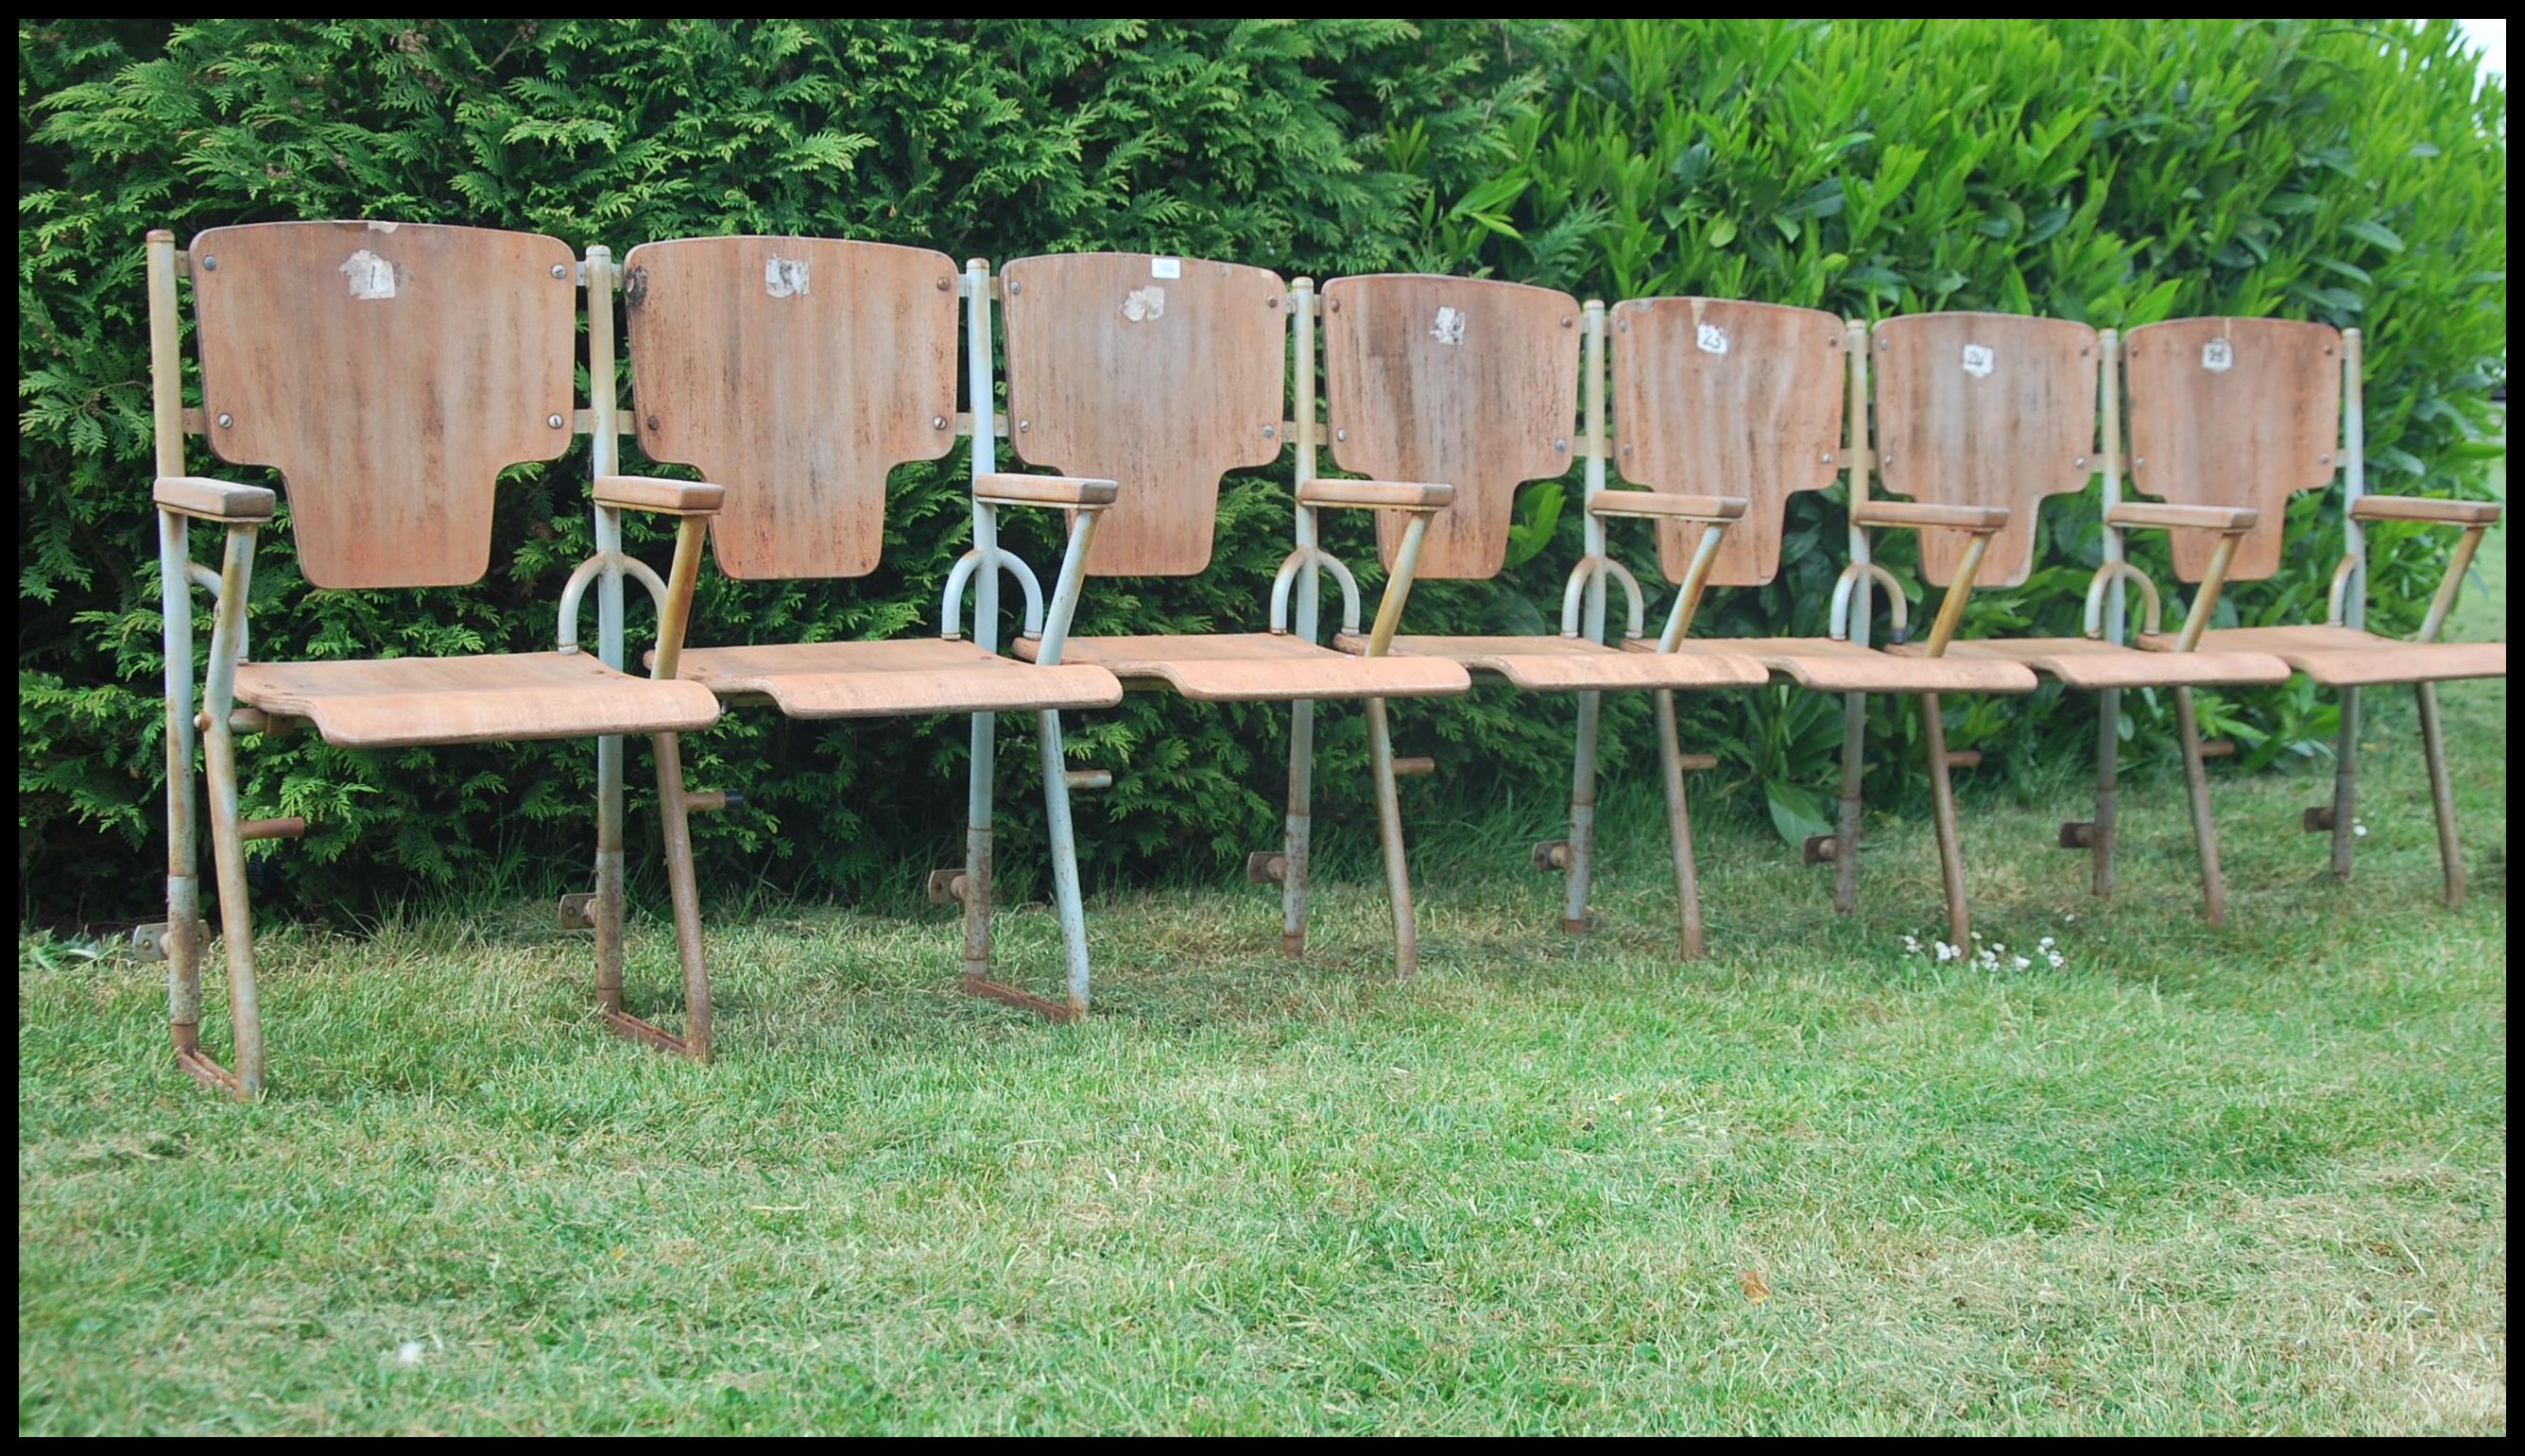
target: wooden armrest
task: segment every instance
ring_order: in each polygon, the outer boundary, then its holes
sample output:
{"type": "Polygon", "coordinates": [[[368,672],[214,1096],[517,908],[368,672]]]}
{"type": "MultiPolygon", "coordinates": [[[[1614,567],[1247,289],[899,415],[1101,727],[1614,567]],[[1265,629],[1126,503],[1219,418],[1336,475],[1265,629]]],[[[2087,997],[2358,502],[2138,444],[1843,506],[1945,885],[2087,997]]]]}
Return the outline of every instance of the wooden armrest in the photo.
{"type": "Polygon", "coordinates": [[[2116,504],[2105,513],[2105,523],[2117,527],[2213,530],[2225,534],[2240,534],[2252,529],[2258,522],[2258,510],[2254,509],[2126,501],[2116,504]]]}
{"type": "Polygon", "coordinates": [[[980,475],[974,482],[973,495],[977,501],[999,504],[1079,508],[1100,508],[1112,504],[1118,495],[1118,483],[1110,479],[997,472],[980,475]]]}
{"type": "Polygon", "coordinates": [[[1613,489],[1604,489],[1588,500],[1586,509],[1595,515],[1666,518],[1727,523],[1742,518],[1750,504],[1744,499],[1613,489]]]}
{"type": "Polygon", "coordinates": [[[598,505],[621,509],[631,509],[677,515],[710,514],[722,508],[724,492],[718,485],[641,476],[612,475],[596,477],[593,497],[598,505]]]}
{"type": "Polygon", "coordinates": [[[1939,527],[1959,529],[1977,533],[1994,532],[2005,527],[2011,515],[2006,508],[1940,505],[1904,501],[1871,499],[1861,503],[1852,515],[1858,524],[1915,529],[1939,527]]]}
{"type": "Polygon", "coordinates": [[[276,493],[266,487],[228,482],[207,477],[162,476],[156,480],[152,499],[159,510],[215,522],[263,522],[271,520],[276,506],[276,493]]]}
{"type": "Polygon", "coordinates": [[[1300,483],[1296,497],[1300,504],[1320,507],[1419,510],[1441,510],[1451,502],[1455,488],[1450,484],[1316,478],[1300,483]]]}
{"type": "Polygon", "coordinates": [[[2501,507],[2495,503],[2414,497],[2366,495],[2351,504],[2350,516],[2357,520],[2401,520],[2474,527],[2493,525],[2500,518],[2501,507]]]}

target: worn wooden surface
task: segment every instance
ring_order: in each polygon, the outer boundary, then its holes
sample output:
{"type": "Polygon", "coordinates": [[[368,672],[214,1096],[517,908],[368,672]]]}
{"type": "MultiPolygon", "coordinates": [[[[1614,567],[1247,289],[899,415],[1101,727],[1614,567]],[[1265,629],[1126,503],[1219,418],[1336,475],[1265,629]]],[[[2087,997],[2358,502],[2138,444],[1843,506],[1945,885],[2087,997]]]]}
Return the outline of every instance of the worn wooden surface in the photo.
{"type": "Polygon", "coordinates": [[[888,716],[942,713],[1012,712],[1106,707],[1118,704],[1122,690],[1112,672],[1090,665],[1035,666],[984,651],[970,642],[925,639],[686,649],[679,658],[679,675],[721,695],[762,694],[789,716],[804,718],[888,716]]]}
{"type": "Polygon", "coordinates": [[[1211,558],[1220,478],[1227,470],[1270,464],[1281,454],[1289,330],[1284,282],[1261,267],[1148,255],[1104,253],[1030,257],[1004,266],[1002,312],[1011,428],[1008,441],[1026,463],[1119,483],[1118,496],[1097,527],[1087,568],[1097,575],[1190,575],[1204,570],[1211,558]]]}
{"type": "MultiPolygon", "coordinates": [[[[2292,492],[2322,488],[2334,477],[2341,406],[2341,337],[2329,325],[2278,319],[2206,317],[2165,321],[2131,330],[2122,346],[2130,423],[2131,490],[2177,504],[2255,508],[2260,518],[2241,539],[2225,575],[2228,581],[2260,580],[2274,573],[2282,560],[2287,498],[2292,492]]],[[[2206,571],[2218,538],[2182,531],[2170,539],[2177,576],[2197,581],[2206,571]]]]}
{"type": "MultiPolygon", "coordinates": [[[[1293,635],[1219,634],[1215,635],[1071,638],[1064,649],[1064,660],[1104,666],[1124,680],[1160,680],[1189,699],[1200,701],[1279,701],[1441,696],[1463,692],[1470,678],[1461,665],[1437,657],[1357,656],[1305,642],[1293,635]]],[[[1020,655],[1031,655],[1032,645],[1020,639],[1015,648],[1020,655]]]]}
{"type": "MultiPolygon", "coordinates": [[[[2028,693],[2039,684],[2031,670],[2019,664],[1996,660],[1900,656],[1831,638],[1713,638],[1686,640],[1683,652],[1751,655],[1770,670],[1811,690],[1842,693],[2028,693]]],[[[1658,649],[1654,640],[1625,644],[1626,650],[1653,653],[1658,649]]]]}
{"type": "MultiPolygon", "coordinates": [[[[1400,655],[1445,657],[1473,670],[1495,674],[1517,687],[1534,691],[1712,690],[1758,687],[1769,681],[1767,669],[1752,655],[1714,651],[1667,655],[1631,652],[1584,640],[1540,636],[1397,636],[1389,651],[1400,655]]],[[[1338,634],[1334,643],[1345,651],[1363,652],[1365,637],[1338,634]]]]}
{"type": "Polygon", "coordinates": [[[301,570],[311,585],[333,588],[440,586],[475,582],[489,566],[495,476],[509,464],[557,458],[570,446],[577,298],[572,253],[558,239],[532,234],[422,224],[323,221],[249,224],[198,233],[189,248],[209,441],[221,460],[280,470],[301,570]]]}
{"type": "MultiPolygon", "coordinates": [[[[2087,690],[2181,687],[2271,686],[2285,682],[2292,673],[2287,663],[2263,651],[2199,651],[2181,654],[2154,652],[2079,637],[1952,641],[1945,650],[1947,659],[2010,661],[2020,663],[2067,685],[2087,690]]],[[[1886,648],[1891,655],[1918,656],[1926,648],[1917,643],[1886,648]]]]}
{"type": "MultiPolygon", "coordinates": [[[[2099,397],[2099,340],[2092,327],[2068,320],[1977,313],[1902,315],[1877,324],[1870,345],[1875,397],[1878,489],[1927,504],[1997,507],[2012,512],[2007,525],[1995,534],[1975,579],[1982,586],[2021,585],[2031,573],[2043,499],[2081,492],[2100,467],[2096,450],[2099,397]]],[[[1928,530],[1918,537],[1922,577],[1935,586],[1951,582],[1970,538],[1958,531],[1928,530]]]]}
{"type": "MultiPolygon", "coordinates": [[[[1319,325],[1323,340],[1330,455],[1344,471],[1384,480],[1445,483],[1456,487],[1453,502],[1430,522],[1416,570],[1419,579],[1488,578],[1503,567],[1517,489],[1525,481],[1560,477],[1576,461],[1580,342],[1580,305],[1567,294],[1514,283],[1416,274],[1383,274],[1336,278],[1322,287],[1319,325]]],[[[1378,519],[1379,552],[1390,566],[1408,521],[1387,513],[1378,519]]]]}
{"type": "Polygon", "coordinates": [[[716,558],[723,572],[738,578],[856,577],[874,569],[881,556],[887,474],[898,463],[942,458],[955,447],[960,268],[946,256],[929,250],[822,238],[745,236],[671,240],[636,246],[621,260],[638,439],[651,458],[694,466],[728,495],[711,529],[716,558]]]}
{"type": "MultiPolygon", "coordinates": [[[[1621,478],[1662,492],[1746,498],[1747,515],[1727,527],[1708,580],[1714,585],[1760,585],[1770,581],[1779,568],[1783,526],[1790,496],[1831,486],[1842,467],[1848,378],[1844,323],[1829,313],[1784,306],[1688,297],[1621,301],[1610,312],[1614,465],[1621,478]]],[[[1659,564],[1670,581],[1682,581],[1706,525],[1678,520],[1659,526],[1659,564]]]]}
{"type": "MultiPolygon", "coordinates": [[[[2200,646],[2203,651],[2248,651],[2274,655],[2323,687],[2343,687],[2504,677],[2504,643],[2419,644],[2388,638],[2351,628],[2316,624],[2215,630],[2205,633],[2200,646]]],[[[2141,646],[2155,653],[2173,653],[2178,634],[2167,633],[2140,637],[2141,646]]]]}
{"type": "Polygon", "coordinates": [[[2503,511],[2498,503],[2432,498],[2389,496],[2369,494],[2352,504],[2351,514],[2360,520],[2425,521],[2444,524],[2488,526],[2497,523],[2503,511]]]}
{"type": "Polygon", "coordinates": [[[590,655],[557,653],[241,664],[236,679],[237,702],[274,715],[307,718],[330,745],[364,749],[689,731],[708,726],[718,716],[717,700],[697,684],[654,681],[610,669],[590,655]]]}

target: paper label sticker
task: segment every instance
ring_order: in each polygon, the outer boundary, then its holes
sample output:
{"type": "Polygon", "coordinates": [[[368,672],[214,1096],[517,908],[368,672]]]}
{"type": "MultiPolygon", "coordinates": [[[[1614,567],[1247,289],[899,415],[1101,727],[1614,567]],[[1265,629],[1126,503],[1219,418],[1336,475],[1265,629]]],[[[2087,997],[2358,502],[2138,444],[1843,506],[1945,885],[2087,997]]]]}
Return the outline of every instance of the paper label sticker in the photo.
{"type": "Polygon", "coordinates": [[[1437,310],[1430,336],[1439,343],[1450,345],[1461,345],[1463,340],[1466,318],[1461,312],[1451,307],[1442,307],[1437,310]]]}
{"type": "Polygon", "coordinates": [[[397,294],[395,271],[392,264],[370,251],[364,249],[355,252],[339,268],[348,280],[352,297],[362,300],[382,300],[395,298],[397,294]]]}
{"type": "Polygon", "coordinates": [[[805,260],[783,259],[775,256],[767,259],[765,273],[765,288],[768,297],[781,298],[807,294],[810,290],[810,267],[805,260]]]}
{"type": "Polygon", "coordinates": [[[1724,356],[1729,352],[1730,339],[1724,327],[1704,322],[1697,325],[1697,345],[1701,352],[1716,356],[1724,356]]]}
{"type": "Polygon", "coordinates": [[[1163,317],[1165,305],[1165,291],[1153,284],[1131,291],[1126,297],[1121,308],[1122,316],[1129,322],[1137,323],[1163,317]]]}
{"type": "Polygon", "coordinates": [[[2233,355],[2230,341],[2221,338],[2205,341],[2202,353],[2202,365],[2204,370],[2215,372],[2229,371],[2233,364],[2233,355]]]}
{"type": "Polygon", "coordinates": [[[1995,368],[1995,353],[1989,346],[1969,343],[1962,347],[1961,364],[1964,372],[1977,378],[1990,376],[1995,368]]]}
{"type": "Polygon", "coordinates": [[[1176,279],[1181,277],[1181,263],[1179,257],[1167,256],[1153,258],[1151,264],[1152,277],[1164,279],[1176,279]]]}

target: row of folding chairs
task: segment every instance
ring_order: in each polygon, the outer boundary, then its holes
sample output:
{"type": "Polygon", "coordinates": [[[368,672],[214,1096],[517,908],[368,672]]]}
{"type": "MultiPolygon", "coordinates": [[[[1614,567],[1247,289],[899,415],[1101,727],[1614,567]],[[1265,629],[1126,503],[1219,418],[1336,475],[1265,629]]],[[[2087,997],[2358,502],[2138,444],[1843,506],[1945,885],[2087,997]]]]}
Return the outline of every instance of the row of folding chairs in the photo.
{"type": "Polygon", "coordinates": [[[2416,685],[2451,902],[2462,884],[2434,682],[2504,674],[2504,647],[2436,641],[2494,506],[2363,491],[2357,333],[2279,319],[2195,317],[2115,333],[2053,318],[1948,313],[1854,323],[1812,310],[1697,297],[1597,303],[1511,282],[1415,274],[1289,281],[1256,267],[1140,254],[1043,255],[990,267],[912,247],[805,237],[693,237],[577,256],[556,238],[462,227],[352,221],[258,224],[148,240],[166,649],[171,1012],[178,1062],[202,1082],[250,1097],[265,1081],[244,845],[305,826],[241,815],[235,738],[309,728],[347,749],[580,737],[598,744],[594,888],[563,900],[564,921],[595,932],[598,1006],[612,1029],[662,1049],[707,1058],[712,1019],[688,816],[726,801],[684,784],[677,736],[759,704],[799,719],[971,715],[965,863],[931,875],[932,895],[964,907],[965,987],[1057,1019],[1086,1010],[1090,977],[1069,802],[1061,714],[1114,705],[1126,688],[1291,707],[1286,834],[1248,868],[1281,894],[1283,952],[1301,956],[1307,936],[1315,704],[1364,704],[1398,974],[1417,963],[1398,775],[1388,700],[1462,694],[1476,677],[1576,700],[1569,834],[1534,853],[1564,878],[1563,928],[1588,928],[1601,695],[1652,694],[1684,956],[1703,941],[1674,695],[1788,684],[1845,699],[1838,828],[1807,848],[1834,867],[1836,907],[1855,905],[1868,696],[1917,699],[1952,942],[1970,933],[1941,696],[2030,693],[2045,678],[2101,698],[2095,810],[2061,838],[2092,852],[2095,893],[2112,889],[2120,693],[2171,690],[2209,920],[2224,907],[2193,690],[2311,679],[2343,699],[2336,797],[2308,818],[2349,872],[2359,688],[2416,685]],[[319,589],[431,588],[476,582],[489,566],[496,475],[591,440],[594,550],[563,589],[554,652],[266,663],[249,654],[246,601],[273,491],[186,472],[188,433],[223,461],[280,472],[301,572],[319,589]],[[968,441],[972,540],[944,586],[935,638],[727,645],[690,615],[706,546],[732,579],[854,578],[878,566],[890,469],[949,456],[968,441]],[[1212,563],[1222,477],[1295,456],[1294,535],[1259,631],[1080,638],[1070,631],[1085,576],[1194,576],[1212,563]],[[1500,573],[1521,485],[1583,470],[1583,554],[1568,571],[1558,636],[1431,636],[1399,630],[1413,582],[1500,573]],[[1034,714],[1065,968],[1057,997],[1004,984],[991,967],[998,713],[1034,714]],[[1846,481],[1850,544],[1822,638],[1693,638],[1707,589],[1764,585],[1781,569],[1790,498],[1846,481]],[[623,998],[624,742],[651,738],[685,1001],[677,1032],[633,1014],[623,998]],[[2102,477],[2104,540],[2080,637],[1973,641],[1956,634],[1970,593],[2024,583],[2038,559],[2041,502],[2102,477]],[[2347,544],[2322,625],[2210,630],[2219,592],[2276,570],[2288,496],[2345,480],[2347,544]],[[2426,521],[2462,534],[2416,642],[2363,631],[2364,524],[2426,521]],[[224,1066],[201,1045],[200,968],[210,943],[195,862],[205,784],[234,1040],[224,1066]],[[1320,529],[1325,510],[1369,511],[1385,577],[1372,608],[1320,529]],[[1004,510],[1064,511],[1065,547],[1049,584],[999,538],[1004,510]],[[2127,532],[2163,530],[2193,599],[2176,625],[2124,549],[2127,532]],[[1871,544],[1880,530],[1917,531],[1919,576],[1942,593],[1924,632],[1871,544]],[[1611,541],[1643,522],[1674,594],[1660,625],[1611,541]],[[676,545],[664,575],[622,549],[625,511],[672,518],[676,545]],[[202,406],[182,402],[180,279],[193,289],[202,406]],[[651,650],[628,656],[628,582],[655,604],[651,650]],[[700,481],[621,473],[621,437],[700,481]],[[214,607],[207,673],[194,681],[194,590],[214,607]],[[619,401],[618,291],[634,373],[630,410],[619,401]],[[219,568],[192,559],[195,522],[223,533],[219,568]],[[589,393],[572,385],[583,298],[589,393]],[[997,641],[1005,592],[1022,630],[997,641]]]}

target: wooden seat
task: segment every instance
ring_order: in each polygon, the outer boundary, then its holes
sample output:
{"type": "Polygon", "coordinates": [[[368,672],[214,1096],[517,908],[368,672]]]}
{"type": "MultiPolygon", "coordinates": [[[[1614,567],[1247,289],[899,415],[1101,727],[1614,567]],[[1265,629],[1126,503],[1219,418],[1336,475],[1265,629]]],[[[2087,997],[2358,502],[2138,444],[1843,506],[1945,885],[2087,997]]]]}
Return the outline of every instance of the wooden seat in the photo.
{"type": "MultiPolygon", "coordinates": [[[[1946,650],[1945,658],[2018,662],[2068,686],[2089,690],[2190,687],[2270,686],[2285,682],[2291,673],[2288,664],[2267,652],[2242,650],[2154,653],[2082,637],[1953,641],[1946,650]]],[[[1925,649],[1920,643],[1888,647],[1892,655],[1918,658],[1925,649]]]]}
{"type": "Polygon", "coordinates": [[[586,654],[554,652],[517,655],[240,664],[236,676],[236,700],[270,714],[309,719],[327,743],[343,748],[371,749],[688,731],[710,726],[719,714],[716,699],[697,684],[656,681],[616,671],[586,654]]]}
{"type": "MultiPolygon", "coordinates": [[[[1997,658],[1970,659],[1956,655],[1952,646],[1947,656],[1897,655],[1832,638],[1722,638],[1685,641],[1681,652],[1744,655],[1801,686],[1821,692],[1877,694],[2029,693],[2039,685],[2032,671],[2020,664],[1997,658]]],[[[1656,643],[1640,642],[1625,645],[1635,652],[1655,653],[1656,643]]]]}
{"type": "MultiPolygon", "coordinates": [[[[1444,696],[1467,691],[1471,680],[1462,665],[1438,657],[1358,656],[1279,633],[1071,638],[1064,649],[1064,662],[1093,664],[1124,680],[1154,680],[1165,683],[1189,700],[1215,702],[1280,702],[1444,696]]],[[[1030,644],[1019,641],[1019,655],[1030,653],[1030,644]]]]}
{"type": "MultiPolygon", "coordinates": [[[[2269,654],[2323,687],[2410,684],[2504,676],[2504,643],[2417,643],[2388,638],[2356,629],[2323,625],[2303,625],[2213,630],[2203,635],[2203,649],[2269,654]]],[[[2143,635],[2140,646],[2158,655],[2171,654],[2176,646],[2172,634],[2143,635]]]]}
{"type": "MultiPolygon", "coordinates": [[[[1757,687],[1769,680],[1762,663],[1748,655],[1713,651],[1677,654],[1635,654],[1586,640],[1548,636],[1399,636],[1390,647],[1395,655],[1448,658],[1473,670],[1495,674],[1516,687],[1539,691],[1695,690],[1757,687]]],[[[1365,640],[1342,633],[1334,644],[1346,652],[1363,652],[1365,640]]]]}
{"type": "Polygon", "coordinates": [[[1120,683],[1103,667],[1071,663],[1040,668],[999,655],[964,640],[911,639],[907,640],[751,646],[689,650],[681,655],[679,675],[721,696],[761,694],[787,715],[799,718],[868,717],[941,713],[1024,712],[1114,706],[1121,698],[1120,683]]]}

